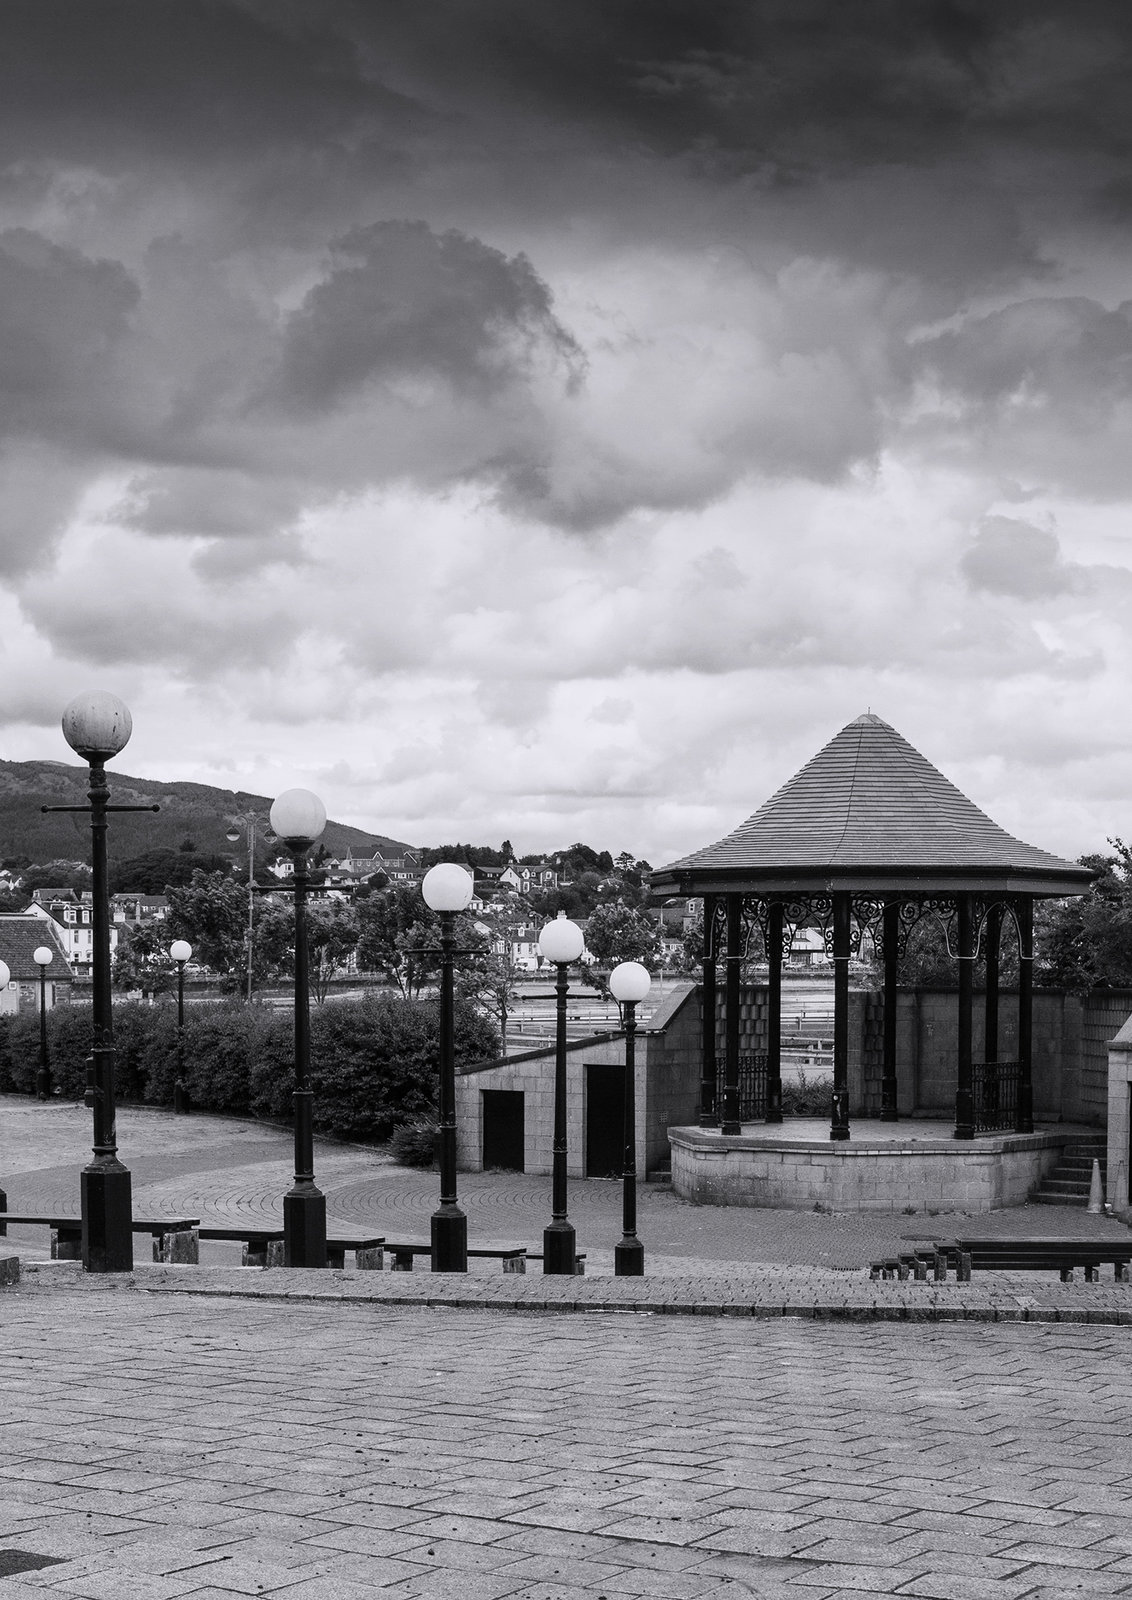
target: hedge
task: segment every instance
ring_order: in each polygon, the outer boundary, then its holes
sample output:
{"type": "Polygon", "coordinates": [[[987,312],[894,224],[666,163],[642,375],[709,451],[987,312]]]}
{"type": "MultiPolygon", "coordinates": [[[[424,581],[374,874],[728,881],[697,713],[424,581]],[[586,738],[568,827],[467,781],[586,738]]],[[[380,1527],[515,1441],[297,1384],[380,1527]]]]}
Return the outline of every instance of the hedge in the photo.
{"type": "MultiPolygon", "coordinates": [[[[438,1080],[438,1010],[435,1000],[408,1000],[382,995],[315,1008],[311,1017],[311,1081],[316,1131],[359,1141],[384,1141],[400,1124],[435,1112],[438,1080]]],[[[194,1109],[280,1120],[289,1118],[294,1080],[294,1038],[292,1013],[234,1001],[190,1006],[185,1015],[184,1080],[194,1109]]],[[[123,1002],[114,1004],[115,1083],[118,1100],[171,1106],[178,1062],[176,1007],[168,1003],[123,1002]]],[[[74,1003],[48,1012],[48,1050],[54,1084],[63,1098],[82,1098],[92,1029],[91,1008],[74,1003]]],[[[39,1057],[39,1017],[30,1013],[0,1018],[0,1092],[33,1093],[39,1057]]],[[[457,1067],[497,1056],[500,1048],[497,1030],[466,1001],[456,1000],[455,1051],[457,1067]]]]}

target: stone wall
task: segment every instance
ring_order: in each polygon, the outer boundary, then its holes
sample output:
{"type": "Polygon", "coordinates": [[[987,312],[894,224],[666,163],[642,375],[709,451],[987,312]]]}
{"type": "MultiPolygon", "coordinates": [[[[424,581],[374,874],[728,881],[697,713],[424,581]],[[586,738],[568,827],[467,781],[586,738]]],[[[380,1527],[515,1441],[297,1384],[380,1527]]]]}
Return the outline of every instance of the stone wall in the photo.
{"type": "MultiPolygon", "coordinates": [[[[637,1114],[636,1164],[639,1176],[668,1160],[668,1127],[697,1119],[700,1069],[700,1008],[698,991],[690,984],[671,993],[637,1034],[635,1057],[635,1095],[637,1114]]],[[[554,1046],[476,1066],[456,1078],[458,1164],[464,1170],[481,1170],[483,1145],[482,1094],[484,1090],[520,1091],[524,1096],[524,1164],[526,1173],[552,1172],[555,1051],[554,1046]]],[[[586,1104],[586,1066],[621,1064],[625,1058],[625,1036],[619,1032],[569,1044],[567,1054],[567,1172],[575,1178],[584,1175],[588,1108],[586,1104]]]]}
{"type": "Polygon", "coordinates": [[[1127,1222],[1132,1222],[1132,1194],[1129,1189],[1132,1176],[1132,1015],[1111,1040],[1107,1053],[1108,1063],[1107,1081],[1108,1103],[1107,1199],[1115,1214],[1127,1222]]]}
{"type": "Polygon", "coordinates": [[[862,1211],[982,1211],[1023,1204],[1044,1174],[1056,1165],[1068,1135],[1052,1133],[983,1137],[973,1144],[931,1140],[887,1141],[883,1143],[775,1140],[761,1131],[758,1140],[740,1137],[722,1141],[717,1133],[682,1127],[671,1133],[673,1190],[678,1196],[696,1203],[803,1210],[862,1211]]]}

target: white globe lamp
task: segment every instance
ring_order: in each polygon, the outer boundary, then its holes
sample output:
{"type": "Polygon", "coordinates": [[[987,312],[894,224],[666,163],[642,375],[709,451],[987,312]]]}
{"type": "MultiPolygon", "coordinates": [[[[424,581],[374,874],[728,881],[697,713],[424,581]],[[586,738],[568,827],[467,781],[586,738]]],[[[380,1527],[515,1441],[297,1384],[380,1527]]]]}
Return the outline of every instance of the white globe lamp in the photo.
{"type": "Polygon", "coordinates": [[[323,833],[327,819],[325,807],[319,797],[307,790],[296,788],[282,792],[275,800],[270,809],[270,822],[275,833],[293,852],[309,849],[323,833]]]}
{"type": "Polygon", "coordinates": [[[427,906],[436,913],[456,913],[465,910],[473,897],[474,883],[470,874],[461,866],[455,863],[438,863],[426,873],[421,886],[421,892],[427,906]]]}
{"type": "Polygon", "coordinates": [[[565,964],[578,960],[584,948],[584,935],[579,927],[560,912],[558,916],[543,927],[539,939],[539,949],[544,959],[556,964],[565,964]]]}

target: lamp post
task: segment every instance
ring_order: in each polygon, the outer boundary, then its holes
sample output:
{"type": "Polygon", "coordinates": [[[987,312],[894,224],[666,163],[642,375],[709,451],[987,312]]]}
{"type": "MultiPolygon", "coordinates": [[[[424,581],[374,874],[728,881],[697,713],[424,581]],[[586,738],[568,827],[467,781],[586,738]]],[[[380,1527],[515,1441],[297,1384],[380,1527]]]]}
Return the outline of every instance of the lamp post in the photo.
{"type": "Polygon", "coordinates": [[[579,958],[584,947],[582,930],[560,912],[557,918],[546,924],[540,935],[539,948],[542,955],[556,966],[556,1044],[553,1145],[552,1222],[544,1231],[544,1274],[573,1275],[576,1269],[576,1236],[567,1214],[567,1120],[566,1029],[567,971],[569,964],[579,958]]]}
{"type": "Polygon", "coordinates": [[[473,895],[473,877],[462,867],[453,863],[440,863],[428,870],[422,883],[422,895],[427,906],[439,915],[441,930],[441,973],[439,1027],[439,1127],[441,1191],[440,1204],[431,1217],[431,1270],[463,1272],[467,1271],[467,1219],[457,1202],[454,1036],[453,924],[456,913],[466,909],[473,895]]]}
{"type": "Polygon", "coordinates": [[[177,1052],[177,1071],[174,1089],[174,1111],[179,1114],[189,1111],[188,1099],[184,1083],[184,986],[185,965],[192,955],[192,945],[182,938],[171,943],[169,954],[178,967],[177,1011],[178,1015],[177,1052]]]}
{"type": "Polygon", "coordinates": [[[636,1235],[636,1161],[635,1060],[636,1007],[647,996],[651,982],[649,973],[642,964],[630,961],[619,964],[610,974],[609,986],[614,998],[623,1006],[625,1041],[624,1127],[622,1240],[615,1248],[615,1276],[639,1276],[644,1274],[644,1248],[636,1235]]]}
{"type": "Polygon", "coordinates": [[[306,922],[306,898],[309,883],[307,853],[323,832],[327,816],[321,800],[309,791],[293,788],[276,797],[269,815],[273,830],[294,857],[295,956],[294,1034],[295,1040],[294,1141],[295,1174],[293,1187],[284,1197],[284,1260],[288,1267],[326,1267],[326,1201],[314,1181],[312,1094],[309,1085],[309,964],[306,922]]]}
{"type": "Polygon", "coordinates": [[[48,946],[40,946],[34,950],[32,958],[39,968],[40,1006],[40,1032],[38,1069],[36,1079],[36,1095],[39,1100],[44,1101],[50,1097],[52,1085],[48,1054],[46,1014],[46,969],[53,959],[53,952],[48,946]]]}
{"type": "Polygon", "coordinates": [[[124,748],[132,732],[131,712],[119,698],[103,691],[89,691],[74,698],[63,711],[62,730],[67,743],[89,766],[88,806],[42,807],[44,811],[89,811],[92,837],[92,1006],[93,1036],[84,1101],[93,1114],[93,1161],[81,1173],[82,1256],[84,1271],[103,1273],[133,1270],[131,1181],[129,1171],[118,1159],[116,1141],[106,829],[108,811],[157,811],[159,806],[111,806],[104,763],[124,748]]]}
{"type": "Polygon", "coordinates": [[[267,817],[253,809],[230,818],[232,826],[228,830],[226,836],[229,842],[236,843],[241,839],[242,831],[246,834],[248,849],[248,922],[246,938],[247,950],[246,994],[249,1004],[253,996],[254,920],[254,856],[258,830],[261,825],[266,829],[263,836],[267,841],[272,837],[267,817]]]}

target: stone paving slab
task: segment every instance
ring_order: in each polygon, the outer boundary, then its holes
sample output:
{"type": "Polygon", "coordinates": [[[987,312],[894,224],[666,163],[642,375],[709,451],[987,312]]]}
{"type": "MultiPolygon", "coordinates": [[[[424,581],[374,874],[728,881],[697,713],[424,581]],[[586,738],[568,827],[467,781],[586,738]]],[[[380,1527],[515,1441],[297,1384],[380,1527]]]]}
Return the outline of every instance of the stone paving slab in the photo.
{"type": "MultiPolygon", "coordinates": [[[[0,1550],[55,1558],[58,1564],[0,1579],[3,1596],[182,1597],[274,1596],[587,1600],[635,1595],[680,1600],[734,1600],[745,1594],[799,1600],[892,1593],[944,1600],[1132,1594],[1132,1460],[1128,1452],[1132,1338],[1126,1328],[1077,1323],[845,1323],[826,1319],[572,1314],[556,1309],[505,1316],[488,1304],[456,1311],[403,1298],[435,1286],[426,1276],[370,1274],[402,1299],[328,1297],[335,1273],[197,1271],[208,1293],[177,1287],[190,1268],[91,1279],[66,1267],[33,1270],[1,1294],[0,1550]],[[237,1292],[224,1280],[320,1279],[320,1298],[237,1292]]],[[[576,1292],[586,1280],[557,1280],[543,1292],[576,1292]]]]}

